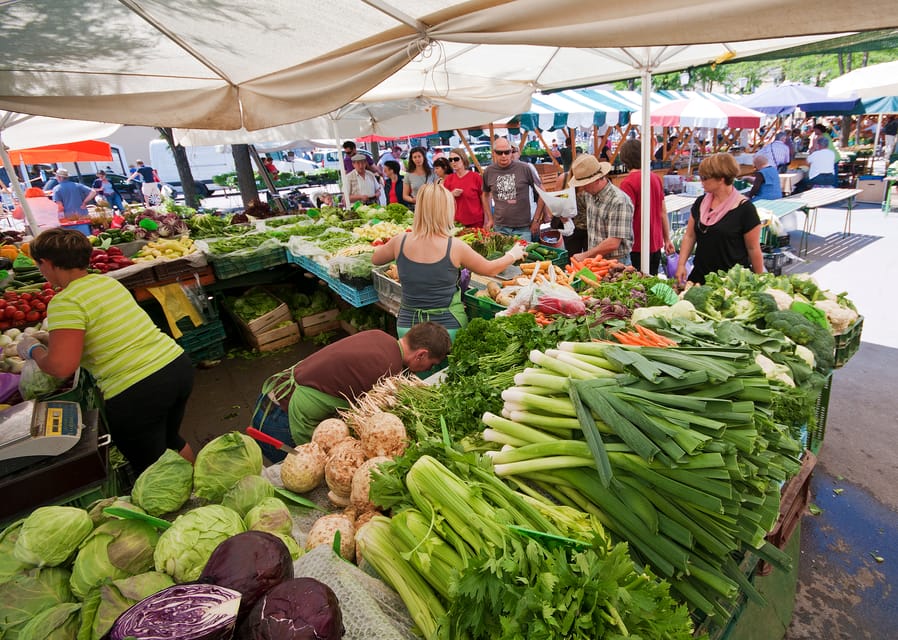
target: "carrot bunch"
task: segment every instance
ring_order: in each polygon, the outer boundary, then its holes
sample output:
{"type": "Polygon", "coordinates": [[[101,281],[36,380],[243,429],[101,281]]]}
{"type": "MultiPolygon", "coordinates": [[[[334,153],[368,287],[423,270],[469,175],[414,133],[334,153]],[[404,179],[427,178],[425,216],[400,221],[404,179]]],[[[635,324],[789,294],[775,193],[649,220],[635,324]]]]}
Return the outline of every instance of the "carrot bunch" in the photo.
{"type": "Polygon", "coordinates": [[[537,325],[542,326],[546,326],[550,325],[554,320],[541,311],[534,308],[530,308],[527,312],[533,315],[537,325]]]}
{"type": "Polygon", "coordinates": [[[596,281],[601,281],[609,272],[612,267],[621,263],[615,259],[606,259],[600,255],[592,258],[585,258],[581,262],[572,257],[570,259],[570,264],[566,266],[566,270],[570,273],[576,273],[585,268],[590,270],[594,275],[596,281]]]}
{"type": "Polygon", "coordinates": [[[611,334],[616,340],[622,344],[630,346],[663,347],[677,346],[676,342],[668,338],[640,325],[633,325],[635,331],[621,331],[611,334]]]}

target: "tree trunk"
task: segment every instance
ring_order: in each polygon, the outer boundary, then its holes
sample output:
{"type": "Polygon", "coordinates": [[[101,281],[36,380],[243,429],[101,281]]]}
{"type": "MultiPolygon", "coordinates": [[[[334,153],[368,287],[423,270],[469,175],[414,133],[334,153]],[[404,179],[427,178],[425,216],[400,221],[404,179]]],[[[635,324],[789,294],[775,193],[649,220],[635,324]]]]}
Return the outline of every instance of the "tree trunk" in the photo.
{"type": "Polygon", "coordinates": [[[191,207],[195,209],[199,208],[199,197],[196,190],[195,183],[186,153],[186,151],[182,145],[175,145],[171,128],[157,127],[157,131],[162,135],[172,152],[178,172],[179,177],[184,195],[186,206],[191,207]]]}
{"type": "Polygon", "coordinates": [[[248,145],[244,144],[234,144],[232,147],[232,154],[234,159],[238,183],[238,188],[240,192],[244,206],[247,207],[254,201],[259,201],[259,195],[251,162],[248,145]]]}

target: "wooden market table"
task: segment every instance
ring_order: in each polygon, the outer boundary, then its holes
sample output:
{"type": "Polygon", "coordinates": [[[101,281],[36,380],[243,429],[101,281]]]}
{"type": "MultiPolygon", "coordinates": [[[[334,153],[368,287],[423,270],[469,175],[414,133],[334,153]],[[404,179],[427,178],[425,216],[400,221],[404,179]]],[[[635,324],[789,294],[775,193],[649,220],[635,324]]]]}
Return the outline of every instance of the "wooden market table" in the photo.
{"type": "Polygon", "coordinates": [[[819,207],[832,205],[844,202],[848,203],[843,231],[847,235],[851,233],[851,218],[855,195],[862,193],[862,189],[826,188],[815,188],[784,199],[801,202],[807,214],[806,223],[808,231],[815,229],[817,211],[819,207]]]}

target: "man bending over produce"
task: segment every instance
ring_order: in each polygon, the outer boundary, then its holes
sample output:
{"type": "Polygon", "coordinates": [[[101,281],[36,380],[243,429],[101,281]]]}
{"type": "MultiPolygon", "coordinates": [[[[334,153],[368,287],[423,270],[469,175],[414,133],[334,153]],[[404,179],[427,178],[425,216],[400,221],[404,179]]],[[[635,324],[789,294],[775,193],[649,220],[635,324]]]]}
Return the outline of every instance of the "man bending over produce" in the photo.
{"type": "MultiPolygon", "coordinates": [[[[349,403],[368,391],[382,378],[398,374],[406,369],[414,373],[427,371],[445,358],[451,347],[450,336],[444,327],[432,321],[414,325],[400,340],[380,330],[364,331],[331,344],[307,357],[292,367],[273,375],[264,383],[252,420],[253,427],[290,445],[308,442],[316,426],[324,419],[335,416],[338,409],[349,407],[349,403]]],[[[260,443],[263,453],[271,462],[280,462],[286,454],[270,445],[260,443]]]]}

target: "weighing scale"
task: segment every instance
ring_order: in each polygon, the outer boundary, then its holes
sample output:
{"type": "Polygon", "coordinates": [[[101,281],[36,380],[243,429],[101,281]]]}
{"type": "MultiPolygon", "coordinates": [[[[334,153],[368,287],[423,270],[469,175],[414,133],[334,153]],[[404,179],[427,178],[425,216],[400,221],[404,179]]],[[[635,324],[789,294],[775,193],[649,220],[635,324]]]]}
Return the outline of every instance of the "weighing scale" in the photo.
{"type": "Polygon", "coordinates": [[[32,401],[20,403],[0,413],[0,477],[15,472],[43,458],[58,456],[68,451],[79,442],[83,425],[80,405],[76,402],[64,401],[32,401]]]}

